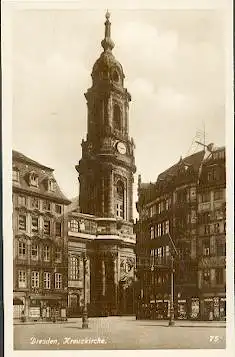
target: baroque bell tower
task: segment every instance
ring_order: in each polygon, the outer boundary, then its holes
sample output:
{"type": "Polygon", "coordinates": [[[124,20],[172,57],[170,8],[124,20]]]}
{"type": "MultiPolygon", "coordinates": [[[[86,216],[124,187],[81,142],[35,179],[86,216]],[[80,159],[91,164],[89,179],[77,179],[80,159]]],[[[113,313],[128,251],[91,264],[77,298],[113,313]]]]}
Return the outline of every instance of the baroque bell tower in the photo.
{"type": "Polygon", "coordinates": [[[133,232],[133,176],[136,170],[134,156],[134,142],[129,136],[129,105],[131,97],[124,85],[125,78],[122,66],[116,59],[113,54],[114,43],[111,38],[111,30],[110,15],[107,11],[105,25],[105,35],[101,43],[103,51],[93,67],[91,75],[92,79],[92,84],[85,94],[88,114],[87,119],[87,137],[82,142],[82,157],[76,168],[79,174],[80,191],[79,196],[79,202],[80,212],[85,215],[93,215],[97,227],[96,238],[91,241],[88,249],[90,253],[91,309],[95,310],[97,314],[101,314],[104,308],[111,314],[133,310],[133,287],[129,287],[134,282],[135,260],[135,236],[133,232]]]}
{"type": "Polygon", "coordinates": [[[80,189],[79,205],[82,213],[92,214],[101,217],[112,217],[128,221],[132,221],[132,216],[133,204],[132,200],[133,192],[132,188],[133,184],[133,174],[135,170],[133,151],[134,146],[133,140],[129,138],[129,104],[131,97],[124,85],[124,74],[122,66],[115,58],[112,52],[114,47],[114,43],[111,38],[111,24],[109,20],[110,15],[107,11],[105,25],[105,37],[101,42],[103,50],[99,58],[95,63],[92,70],[92,85],[85,95],[87,101],[88,117],[88,131],[86,141],[82,141],[82,158],[77,169],[79,173],[80,189]]]}

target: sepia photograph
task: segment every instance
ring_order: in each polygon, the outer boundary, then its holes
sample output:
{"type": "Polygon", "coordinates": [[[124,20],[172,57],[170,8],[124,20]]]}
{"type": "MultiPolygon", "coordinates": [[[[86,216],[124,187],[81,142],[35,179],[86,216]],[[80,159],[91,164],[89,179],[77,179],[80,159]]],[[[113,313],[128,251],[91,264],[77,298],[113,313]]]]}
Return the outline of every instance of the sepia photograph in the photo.
{"type": "MultiPolygon", "coordinates": [[[[99,6],[76,6],[71,3],[24,2],[11,5],[6,0],[5,15],[9,38],[5,35],[8,51],[4,58],[8,66],[7,79],[11,94],[5,128],[8,138],[4,167],[10,168],[5,184],[7,207],[5,214],[9,219],[4,233],[5,279],[9,311],[5,320],[12,333],[12,351],[30,351],[115,350],[219,350],[222,356],[231,344],[231,333],[234,329],[233,270],[233,238],[228,216],[228,164],[231,146],[227,136],[233,121],[232,111],[228,109],[228,56],[228,15],[233,3],[214,2],[214,6],[198,6],[193,0],[182,6],[177,0],[174,7],[126,4],[122,1],[100,2],[99,6]]],[[[5,331],[7,341],[11,340],[10,332],[5,331]]]]}

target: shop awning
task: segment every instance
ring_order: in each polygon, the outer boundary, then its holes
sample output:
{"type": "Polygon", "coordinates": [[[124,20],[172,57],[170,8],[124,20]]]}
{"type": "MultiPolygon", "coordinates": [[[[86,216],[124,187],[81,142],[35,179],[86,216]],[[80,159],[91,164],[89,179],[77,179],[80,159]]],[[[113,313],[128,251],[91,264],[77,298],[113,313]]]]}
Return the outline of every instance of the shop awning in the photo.
{"type": "Polygon", "coordinates": [[[14,297],[13,300],[13,305],[23,305],[23,301],[19,298],[18,297],[14,297]]]}

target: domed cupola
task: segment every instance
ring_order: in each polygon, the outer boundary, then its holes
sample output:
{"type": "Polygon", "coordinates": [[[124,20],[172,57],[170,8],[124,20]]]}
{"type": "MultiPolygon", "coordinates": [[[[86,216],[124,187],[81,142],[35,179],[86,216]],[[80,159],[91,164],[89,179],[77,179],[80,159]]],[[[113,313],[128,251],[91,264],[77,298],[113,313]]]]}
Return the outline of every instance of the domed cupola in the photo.
{"type": "Polygon", "coordinates": [[[123,86],[123,81],[125,77],[122,66],[116,59],[113,54],[112,51],[115,45],[111,38],[111,23],[109,20],[111,14],[107,11],[106,15],[105,28],[105,38],[100,42],[104,50],[101,54],[99,58],[95,63],[93,67],[91,76],[93,80],[93,85],[100,84],[106,82],[113,82],[113,84],[123,86]]]}

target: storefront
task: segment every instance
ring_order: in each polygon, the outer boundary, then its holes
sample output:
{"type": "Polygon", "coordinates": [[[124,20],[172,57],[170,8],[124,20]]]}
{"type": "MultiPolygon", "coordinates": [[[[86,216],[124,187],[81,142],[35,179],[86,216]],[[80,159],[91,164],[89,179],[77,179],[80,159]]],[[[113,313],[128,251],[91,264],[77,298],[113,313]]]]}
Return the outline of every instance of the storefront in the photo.
{"type": "Polygon", "coordinates": [[[224,297],[215,296],[213,297],[203,298],[205,299],[201,301],[201,315],[203,320],[226,320],[226,298],[224,297]]]}
{"type": "Polygon", "coordinates": [[[220,320],[226,320],[226,298],[220,298],[220,320]]]}
{"type": "Polygon", "coordinates": [[[31,296],[30,300],[29,309],[29,319],[34,321],[43,320],[47,321],[56,320],[66,320],[67,316],[66,309],[66,300],[62,299],[62,297],[48,296],[31,296]]]}
{"type": "Polygon", "coordinates": [[[200,302],[199,298],[192,298],[191,303],[191,310],[190,317],[192,320],[196,320],[200,318],[200,302]]]}
{"type": "Polygon", "coordinates": [[[14,297],[13,300],[13,319],[19,319],[21,318],[24,311],[24,302],[25,298],[23,297],[14,297]]]}
{"type": "Polygon", "coordinates": [[[145,316],[150,316],[145,318],[147,318],[155,320],[159,320],[168,319],[170,310],[169,309],[169,300],[162,300],[158,299],[160,300],[150,300],[150,304],[146,304],[145,309],[147,310],[148,308],[148,311],[145,312],[145,316]]]}
{"type": "Polygon", "coordinates": [[[178,299],[177,310],[177,319],[182,320],[187,319],[187,303],[186,299],[180,299],[179,301],[178,299]]]}

